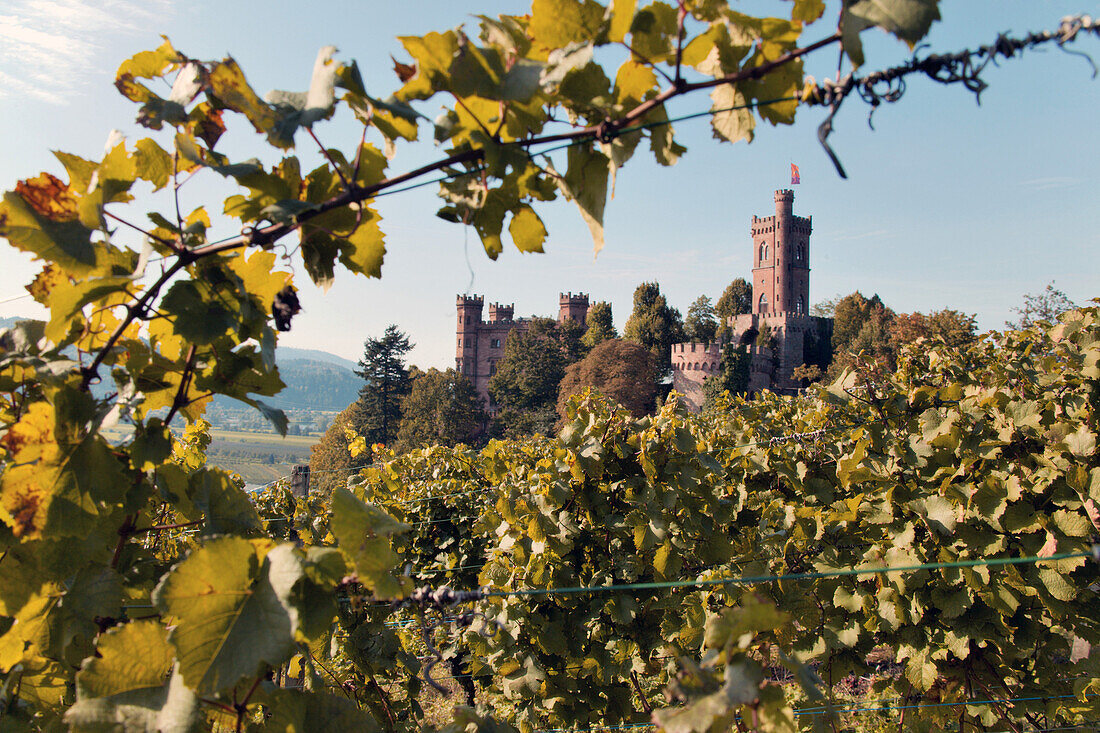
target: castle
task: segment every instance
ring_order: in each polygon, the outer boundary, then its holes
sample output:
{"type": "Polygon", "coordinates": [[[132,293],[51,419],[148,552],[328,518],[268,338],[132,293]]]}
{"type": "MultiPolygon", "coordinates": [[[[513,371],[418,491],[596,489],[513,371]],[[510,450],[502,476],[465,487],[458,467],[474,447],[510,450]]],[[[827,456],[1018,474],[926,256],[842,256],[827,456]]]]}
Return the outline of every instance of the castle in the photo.
{"type": "MultiPolygon", "coordinates": [[[[509,333],[514,329],[526,330],[530,324],[530,318],[514,318],[514,304],[489,303],[487,320],[483,319],[484,297],[459,295],[456,302],[457,316],[456,371],[466,376],[474,386],[490,414],[495,413],[495,406],[488,393],[488,382],[496,370],[496,363],[504,356],[504,347],[509,333]]],[[[587,294],[560,293],[558,323],[573,319],[584,325],[590,302],[587,294]]]]}
{"type": "MultiPolygon", "coordinates": [[[[752,273],[752,312],[727,319],[733,341],[738,343],[747,332],[759,332],[766,323],[774,340],[774,348],[767,349],[750,342],[748,349],[751,356],[749,390],[755,392],[766,389],[783,393],[794,393],[800,386],[791,373],[800,365],[820,361],[822,351],[828,349],[832,334],[832,319],[808,315],[809,291],[809,240],[812,229],[812,218],[793,215],[794,191],[780,190],[775,192],[775,214],[767,217],[753,217],[750,230],[754,266],[752,273]]],[[[703,404],[703,381],[719,369],[722,348],[719,344],[683,343],[672,345],[673,389],[681,393],[690,406],[697,409],[703,404]]]]}
{"type": "MultiPolygon", "coordinates": [[[[813,218],[793,215],[794,191],[780,190],[775,192],[775,215],[752,218],[750,230],[753,259],[751,312],[727,319],[734,343],[746,339],[751,356],[749,390],[755,392],[767,389],[783,393],[794,393],[800,386],[791,374],[799,365],[819,362],[831,339],[833,319],[809,316],[809,242],[813,218]],[[775,346],[768,348],[751,343],[753,334],[763,329],[766,323],[775,346]]],[[[514,305],[489,304],[488,320],[483,320],[483,297],[459,295],[457,299],[457,327],[456,370],[471,380],[491,414],[494,410],[488,394],[488,382],[503,354],[508,333],[515,328],[528,328],[530,319],[514,319],[514,305]]],[[[672,345],[673,389],[682,394],[690,407],[699,410],[703,401],[703,382],[720,368],[721,344],[681,343],[672,345]]],[[[558,322],[570,319],[585,322],[589,304],[587,294],[560,293],[558,322]]]]}

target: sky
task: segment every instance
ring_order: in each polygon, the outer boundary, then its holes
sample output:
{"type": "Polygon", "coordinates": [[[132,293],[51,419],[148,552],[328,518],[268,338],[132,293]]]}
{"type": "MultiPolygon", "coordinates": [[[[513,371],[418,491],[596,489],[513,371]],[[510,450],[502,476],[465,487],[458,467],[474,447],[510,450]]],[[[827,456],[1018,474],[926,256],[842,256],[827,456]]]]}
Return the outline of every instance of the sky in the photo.
{"type": "MultiPolygon", "coordinates": [[[[559,292],[582,292],[610,302],[620,331],[630,313],[632,292],[641,281],[657,281],[670,303],[684,311],[702,293],[716,300],[731,279],[751,276],[750,218],[774,214],[773,191],[790,186],[790,163],[800,166],[794,213],[812,216],[810,302],[854,292],[876,293],[898,313],[952,308],[976,315],[980,330],[1001,329],[1027,293],[1037,293],[1051,282],[1081,305],[1100,295],[1100,228],[1096,224],[1100,87],[1087,61],[1052,48],[988,68],[980,107],[965,89],[913,76],[900,103],[879,107],[869,128],[866,105],[851,97],[837,116],[831,141],[850,177],[841,181],[816,140],[822,108],[800,108],[796,125],[776,127],[759,121],[753,144],[714,141],[706,118],[676,124],[676,137],[689,150],[676,166],[663,169],[640,152],[620,172],[605,218],[607,245],[595,258],[591,238],[574,205],[561,199],[538,209],[550,232],[545,254],[523,254],[508,245],[496,263],[485,257],[476,233],[434,217],[440,203],[430,187],[377,199],[388,250],[381,280],[341,273],[327,293],[311,285],[299,262],[296,281],[304,310],[280,343],[358,359],[365,339],[396,323],[415,343],[409,361],[424,368],[453,366],[455,295],[475,292],[490,302],[514,303],[517,316],[556,315],[559,292]]],[[[64,174],[51,149],[98,158],[111,131],[119,128],[131,143],[152,133],[134,124],[136,108],[112,87],[117,66],[135,52],[159,46],[162,33],[192,58],[236,57],[256,91],[307,89],[317,49],[334,44],[342,61],[357,60],[369,91],[383,98],[399,86],[389,55],[408,60],[396,38],[464,25],[474,35],[477,14],[524,13],[530,6],[517,0],[417,0],[385,4],[350,0],[270,1],[263,4],[206,0],[6,0],[0,10],[0,189],[43,171],[64,174]]],[[[967,0],[941,3],[944,18],[926,39],[934,51],[952,51],[992,42],[998,33],[1054,28],[1065,14],[1100,12],[1095,0],[967,0]]],[[[23,290],[40,266],[6,245],[0,258],[0,316],[43,316],[23,290]]],[[[894,66],[908,58],[909,48],[875,29],[864,34],[868,69],[894,66]]],[[[219,149],[238,160],[258,154],[269,165],[278,158],[254,141],[244,120],[234,120],[219,149]]],[[[184,188],[184,205],[218,212],[227,189],[205,173],[184,188]]],[[[396,174],[444,155],[422,128],[420,143],[399,145],[389,173],[396,174]]],[[[315,128],[325,145],[353,150],[362,131],[349,114],[315,128]]],[[[808,60],[806,72],[819,79],[836,76],[836,53],[830,50],[808,60]]],[[[732,5],[746,12],[790,14],[785,0],[746,0],[732,5]]],[[[701,95],[676,101],[673,116],[706,110],[710,99],[701,95]]],[[[320,162],[308,137],[300,134],[298,154],[307,170],[320,162]]],[[[1100,42],[1092,35],[1072,46],[1100,57],[1100,42]]],[[[212,239],[235,234],[230,221],[215,218],[212,239]]],[[[831,33],[825,19],[804,34],[806,43],[831,33]]],[[[428,99],[419,109],[434,118],[441,103],[428,99]]],[[[166,200],[138,200],[165,211],[166,200]]],[[[831,0],[825,18],[835,18],[837,1],[831,0]]]]}

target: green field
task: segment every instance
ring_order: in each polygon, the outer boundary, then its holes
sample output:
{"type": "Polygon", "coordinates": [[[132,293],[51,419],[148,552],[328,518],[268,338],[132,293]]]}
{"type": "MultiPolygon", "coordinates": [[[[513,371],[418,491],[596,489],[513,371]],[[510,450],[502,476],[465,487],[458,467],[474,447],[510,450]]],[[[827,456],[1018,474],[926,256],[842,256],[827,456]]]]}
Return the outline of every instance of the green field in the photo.
{"type": "MultiPolygon", "coordinates": [[[[293,466],[299,464],[308,464],[312,447],[320,440],[318,436],[291,436],[281,437],[276,434],[213,429],[211,433],[212,441],[207,451],[208,462],[212,465],[239,473],[247,484],[262,484],[290,474],[293,466]]],[[[117,427],[103,430],[103,434],[111,441],[120,441],[131,433],[127,428],[117,427]]]]}

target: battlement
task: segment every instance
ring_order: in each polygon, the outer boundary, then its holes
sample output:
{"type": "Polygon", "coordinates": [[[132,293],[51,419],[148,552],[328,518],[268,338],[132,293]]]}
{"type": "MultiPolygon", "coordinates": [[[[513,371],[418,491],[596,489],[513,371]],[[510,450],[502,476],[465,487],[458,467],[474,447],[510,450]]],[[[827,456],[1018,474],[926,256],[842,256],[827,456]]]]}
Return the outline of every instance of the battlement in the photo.
{"type": "Polygon", "coordinates": [[[482,306],[484,302],[484,296],[472,295],[468,296],[459,294],[456,298],[456,304],[459,306],[482,306]]]}
{"type": "MultiPolygon", "coordinates": [[[[779,223],[776,215],[765,217],[752,216],[751,235],[755,237],[775,231],[779,223]]],[[[808,235],[812,233],[812,217],[792,216],[786,217],[788,232],[808,235]]]]}
{"type": "Polygon", "coordinates": [[[567,320],[573,320],[583,324],[585,322],[589,305],[589,296],[585,293],[576,293],[568,292],[566,293],[559,293],[559,311],[558,322],[564,322],[567,320]]]}
{"type": "Polygon", "coordinates": [[[512,321],[514,316],[514,303],[506,305],[498,303],[490,303],[488,310],[488,322],[493,323],[508,321],[512,321]]]}

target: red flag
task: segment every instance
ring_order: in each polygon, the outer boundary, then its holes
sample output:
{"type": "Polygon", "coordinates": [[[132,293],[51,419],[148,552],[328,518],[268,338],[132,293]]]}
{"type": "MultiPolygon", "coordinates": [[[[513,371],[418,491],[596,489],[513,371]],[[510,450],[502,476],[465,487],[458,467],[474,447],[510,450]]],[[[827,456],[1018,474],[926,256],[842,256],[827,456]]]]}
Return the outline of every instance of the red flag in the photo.
{"type": "Polygon", "coordinates": [[[800,175],[798,166],[792,163],[791,166],[791,184],[800,184],[800,175]]]}

